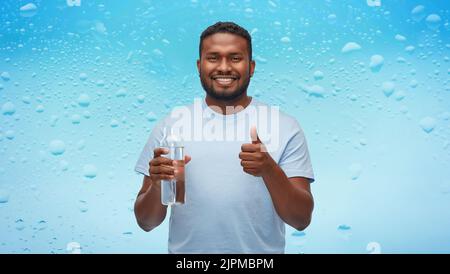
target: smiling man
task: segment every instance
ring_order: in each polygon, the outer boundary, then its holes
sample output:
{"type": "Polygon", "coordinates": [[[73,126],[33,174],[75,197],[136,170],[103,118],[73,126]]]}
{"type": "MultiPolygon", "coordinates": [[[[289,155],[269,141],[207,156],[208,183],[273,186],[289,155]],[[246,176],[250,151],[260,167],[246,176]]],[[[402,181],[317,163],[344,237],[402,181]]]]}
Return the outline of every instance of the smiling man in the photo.
{"type": "MultiPolygon", "coordinates": [[[[249,84],[255,68],[255,62],[251,57],[251,40],[247,41],[244,37],[228,32],[219,32],[211,34],[209,33],[215,30],[213,28],[205,31],[202,35],[200,45],[200,59],[196,61],[202,85],[207,94],[206,98],[208,105],[217,105],[222,107],[229,106],[233,106],[248,105],[251,99],[246,94],[249,84]]],[[[246,33],[242,31],[242,36],[246,33]]]]}
{"type": "Polygon", "coordinates": [[[281,112],[268,111],[271,107],[247,95],[247,89],[255,69],[255,62],[252,58],[251,37],[245,29],[231,22],[219,22],[207,28],[201,35],[197,64],[200,80],[206,95],[200,104],[201,116],[197,115],[196,104],[185,107],[184,119],[176,119],[180,112],[174,111],[154,127],[134,169],[144,175],[143,184],[135,203],[135,215],[139,226],[146,231],[154,229],[164,221],[168,207],[161,204],[160,181],[174,178],[176,172],[171,160],[163,156],[168,152],[158,146],[165,128],[183,127],[183,133],[201,132],[192,138],[186,133],[182,139],[187,154],[185,158],[186,194],[186,204],[172,206],[169,227],[168,253],[284,253],[285,243],[285,223],[301,231],[309,225],[313,209],[313,199],[309,185],[314,179],[307,143],[302,130],[295,118],[281,112]],[[242,132],[246,133],[244,139],[239,137],[242,132]],[[264,130],[269,123],[271,130],[264,130]]]}

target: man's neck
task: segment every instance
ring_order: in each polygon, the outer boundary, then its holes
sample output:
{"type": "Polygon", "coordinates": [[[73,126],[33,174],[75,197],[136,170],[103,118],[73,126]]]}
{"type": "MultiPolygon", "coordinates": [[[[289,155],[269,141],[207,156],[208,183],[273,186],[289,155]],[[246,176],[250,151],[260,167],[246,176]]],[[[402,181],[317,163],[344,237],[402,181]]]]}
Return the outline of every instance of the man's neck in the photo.
{"type": "Polygon", "coordinates": [[[222,112],[223,115],[228,115],[236,113],[244,109],[251,103],[252,99],[253,98],[246,95],[248,94],[244,93],[243,95],[239,97],[234,100],[227,101],[223,100],[219,100],[212,97],[207,94],[205,100],[207,105],[211,107],[211,106],[215,106],[220,108],[222,112]]]}

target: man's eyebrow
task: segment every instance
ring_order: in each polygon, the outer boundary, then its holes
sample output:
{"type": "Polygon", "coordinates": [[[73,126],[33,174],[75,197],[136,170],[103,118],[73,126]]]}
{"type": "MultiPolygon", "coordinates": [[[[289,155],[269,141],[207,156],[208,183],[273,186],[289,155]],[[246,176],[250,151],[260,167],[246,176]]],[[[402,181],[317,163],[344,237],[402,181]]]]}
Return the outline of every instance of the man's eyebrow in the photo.
{"type": "MultiPolygon", "coordinates": [[[[221,53],[219,52],[207,52],[204,54],[209,55],[218,55],[221,53]]],[[[232,52],[227,55],[244,55],[244,53],[240,52],[232,52]]]]}

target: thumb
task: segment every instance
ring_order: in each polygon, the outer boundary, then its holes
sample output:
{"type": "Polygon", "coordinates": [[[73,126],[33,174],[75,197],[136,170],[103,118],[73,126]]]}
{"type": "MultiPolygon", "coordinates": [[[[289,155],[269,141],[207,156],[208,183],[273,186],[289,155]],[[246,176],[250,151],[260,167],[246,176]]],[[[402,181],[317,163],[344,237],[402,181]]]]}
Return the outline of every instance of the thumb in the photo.
{"type": "Polygon", "coordinates": [[[256,126],[252,126],[250,131],[251,141],[252,139],[252,144],[255,144],[262,143],[258,136],[256,126]]]}
{"type": "Polygon", "coordinates": [[[185,164],[189,163],[191,161],[191,157],[187,155],[185,155],[185,164]]]}

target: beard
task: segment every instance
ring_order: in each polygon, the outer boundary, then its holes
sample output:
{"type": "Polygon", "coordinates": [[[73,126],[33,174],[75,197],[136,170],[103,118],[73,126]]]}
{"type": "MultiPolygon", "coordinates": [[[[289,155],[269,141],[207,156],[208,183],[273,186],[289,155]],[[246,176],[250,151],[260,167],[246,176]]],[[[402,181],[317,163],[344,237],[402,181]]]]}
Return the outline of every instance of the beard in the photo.
{"type": "MultiPolygon", "coordinates": [[[[200,77],[202,87],[205,90],[208,95],[217,100],[230,101],[231,101],[239,97],[246,92],[250,82],[250,77],[247,77],[244,81],[242,85],[237,85],[237,88],[233,91],[229,93],[225,92],[227,91],[222,92],[215,90],[213,86],[213,82],[212,81],[210,87],[203,77],[200,77]]],[[[240,79],[238,79],[234,81],[238,81],[240,79]]]]}

